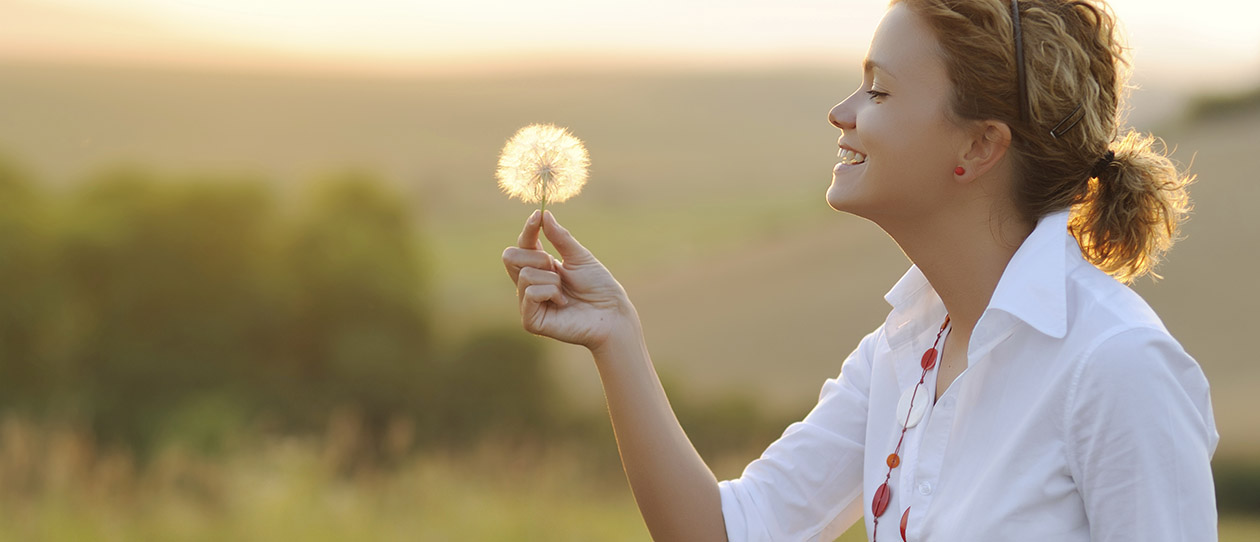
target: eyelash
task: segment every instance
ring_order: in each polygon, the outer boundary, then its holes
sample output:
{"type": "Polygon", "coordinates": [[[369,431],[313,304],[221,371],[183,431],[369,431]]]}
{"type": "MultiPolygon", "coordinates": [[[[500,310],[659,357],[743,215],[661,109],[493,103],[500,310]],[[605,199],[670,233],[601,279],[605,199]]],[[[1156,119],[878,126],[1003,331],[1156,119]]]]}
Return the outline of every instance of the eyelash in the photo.
{"type": "Polygon", "coordinates": [[[872,100],[883,98],[888,96],[888,93],[881,92],[874,90],[870,90],[866,92],[872,100]]]}

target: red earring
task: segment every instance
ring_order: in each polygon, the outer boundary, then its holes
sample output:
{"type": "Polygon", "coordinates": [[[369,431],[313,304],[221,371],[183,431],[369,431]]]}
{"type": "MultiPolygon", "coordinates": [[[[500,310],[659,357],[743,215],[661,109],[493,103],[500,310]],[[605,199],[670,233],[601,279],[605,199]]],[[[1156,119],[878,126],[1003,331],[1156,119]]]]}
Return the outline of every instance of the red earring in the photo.
{"type": "Polygon", "coordinates": [[[959,166],[955,168],[954,173],[959,176],[963,175],[967,172],[966,171],[962,166],[959,166]]]}

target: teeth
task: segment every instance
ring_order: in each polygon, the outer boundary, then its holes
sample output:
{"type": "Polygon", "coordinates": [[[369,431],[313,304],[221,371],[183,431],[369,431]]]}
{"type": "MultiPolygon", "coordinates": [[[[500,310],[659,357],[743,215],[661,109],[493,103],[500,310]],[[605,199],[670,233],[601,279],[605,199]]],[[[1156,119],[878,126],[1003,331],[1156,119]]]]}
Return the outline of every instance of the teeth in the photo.
{"type": "Polygon", "coordinates": [[[860,153],[842,148],[838,152],[837,156],[839,157],[842,164],[849,165],[854,165],[862,163],[866,160],[866,156],[860,153]]]}

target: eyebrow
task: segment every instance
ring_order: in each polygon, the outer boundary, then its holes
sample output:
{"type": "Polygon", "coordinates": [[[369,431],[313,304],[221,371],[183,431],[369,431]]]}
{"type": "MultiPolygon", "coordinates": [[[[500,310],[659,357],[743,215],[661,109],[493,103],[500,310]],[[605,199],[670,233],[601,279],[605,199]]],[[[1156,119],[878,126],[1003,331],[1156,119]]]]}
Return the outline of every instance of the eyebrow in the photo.
{"type": "Polygon", "coordinates": [[[863,73],[869,73],[877,69],[886,74],[890,77],[895,78],[895,77],[889,70],[879,63],[869,58],[865,58],[862,63],[863,69],[863,73]]]}

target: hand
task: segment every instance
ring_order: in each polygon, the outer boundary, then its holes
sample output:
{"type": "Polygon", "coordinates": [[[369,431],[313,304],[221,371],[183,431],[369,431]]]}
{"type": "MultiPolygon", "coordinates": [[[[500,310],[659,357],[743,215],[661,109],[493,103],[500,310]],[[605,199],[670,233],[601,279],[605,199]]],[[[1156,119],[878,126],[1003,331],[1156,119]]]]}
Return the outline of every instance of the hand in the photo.
{"type": "Polygon", "coordinates": [[[605,345],[616,333],[634,330],[638,324],[637,316],[623,288],[603,265],[565,229],[561,227],[550,212],[540,213],[536,211],[527,221],[516,246],[504,249],[503,260],[509,276],[516,284],[523,326],[527,331],[569,343],[582,345],[594,351],[605,345]],[[559,261],[543,250],[539,236],[540,230],[564,259],[559,261]]]}

